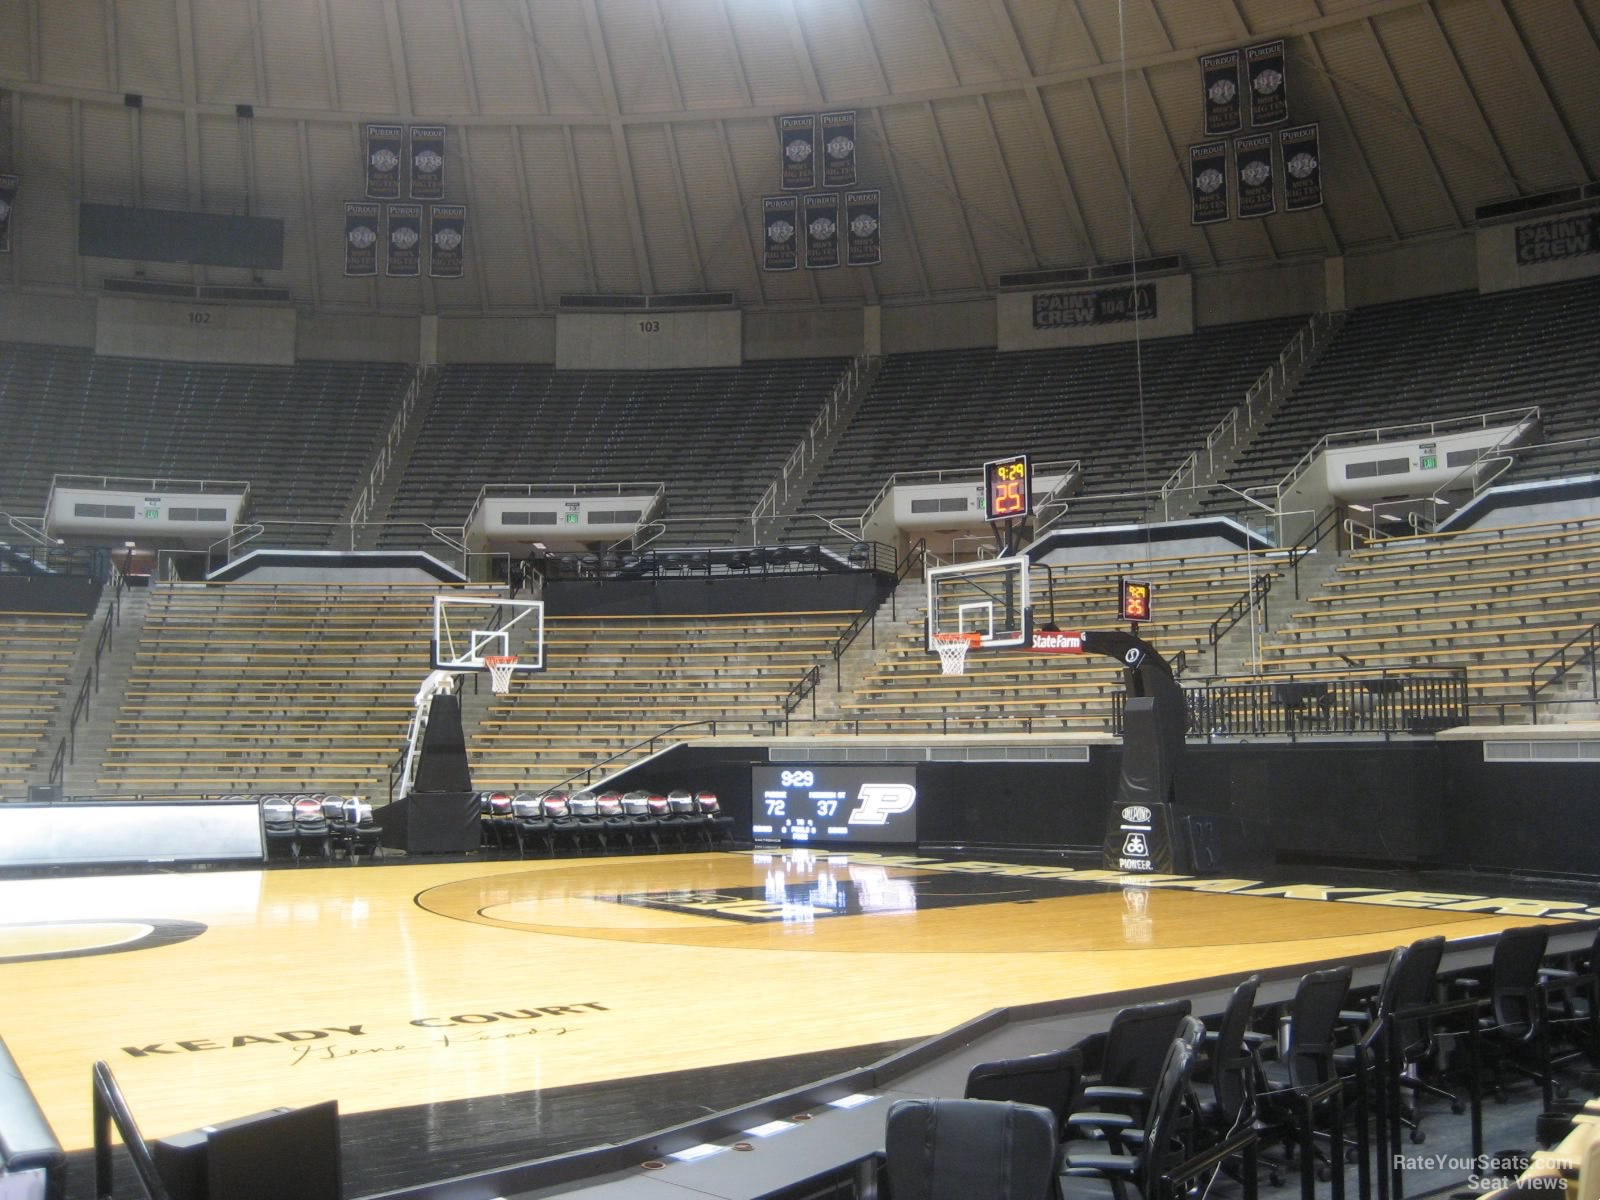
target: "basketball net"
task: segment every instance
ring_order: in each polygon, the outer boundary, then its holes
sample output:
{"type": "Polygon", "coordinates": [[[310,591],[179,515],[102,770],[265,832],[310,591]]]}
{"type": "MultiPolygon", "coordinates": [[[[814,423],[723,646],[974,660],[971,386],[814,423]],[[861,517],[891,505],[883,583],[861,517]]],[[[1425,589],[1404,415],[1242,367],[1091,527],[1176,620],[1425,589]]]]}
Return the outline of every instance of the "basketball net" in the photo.
{"type": "Polygon", "coordinates": [[[511,654],[501,656],[485,656],[483,660],[490,673],[491,689],[493,694],[502,695],[509,693],[512,676],[519,657],[511,654]]]}
{"type": "Polygon", "coordinates": [[[980,643],[980,635],[968,633],[937,633],[934,638],[935,648],[940,656],[942,675],[963,675],[965,660],[968,650],[980,643]]]}

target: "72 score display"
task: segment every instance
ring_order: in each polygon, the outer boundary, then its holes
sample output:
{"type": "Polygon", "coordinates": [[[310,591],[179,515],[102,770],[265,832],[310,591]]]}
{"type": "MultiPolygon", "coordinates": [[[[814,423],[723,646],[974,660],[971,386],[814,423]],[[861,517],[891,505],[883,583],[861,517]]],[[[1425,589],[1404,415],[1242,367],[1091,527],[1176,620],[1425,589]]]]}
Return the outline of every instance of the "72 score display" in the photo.
{"type": "Polygon", "coordinates": [[[915,768],[903,767],[859,767],[826,765],[788,768],[752,767],[753,798],[752,835],[755,839],[800,842],[915,842],[915,768]]]}

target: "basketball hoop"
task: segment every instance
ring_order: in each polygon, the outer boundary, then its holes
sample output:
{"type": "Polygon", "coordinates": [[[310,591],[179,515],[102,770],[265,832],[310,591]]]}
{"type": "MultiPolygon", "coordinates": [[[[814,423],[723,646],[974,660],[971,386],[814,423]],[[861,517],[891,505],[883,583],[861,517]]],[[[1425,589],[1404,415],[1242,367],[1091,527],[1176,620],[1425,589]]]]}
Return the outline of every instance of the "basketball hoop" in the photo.
{"type": "Polygon", "coordinates": [[[518,655],[495,655],[483,657],[483,661],[490,673],[491,689],[495,695],[509,694],[512,675],[518,662],[518,655]]]}
{"type": "Polygon", "coordinates": [[[934,635],[934,646],[940,657],[942,673],[946,675],[963,675],[965,660],[968,650],[981,644],[981,635],[974,633],[954,633],[942,632],[934,635]]]}

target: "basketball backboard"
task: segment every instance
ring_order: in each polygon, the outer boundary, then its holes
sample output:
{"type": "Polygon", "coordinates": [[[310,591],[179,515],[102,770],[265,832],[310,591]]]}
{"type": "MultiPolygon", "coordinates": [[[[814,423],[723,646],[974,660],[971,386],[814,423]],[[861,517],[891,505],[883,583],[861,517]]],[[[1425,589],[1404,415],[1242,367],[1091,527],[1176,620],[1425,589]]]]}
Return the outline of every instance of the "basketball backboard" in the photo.
{"type": "Polygon", "coordinates": [[[927,571],[927,617],[925,639],[931,652],[937,635],[944,633],[978,634],[981,646],[992,648],[1026,646],[1031,638],[1032,612],[1029,559],[1020,555],[931,568],[927,571]]]}
{"type": "Polygon", "coordinates": [[[540,671],[544,666],[544,606],[541,601],[443,595],[434,597],[433,616],[432,665],[435,670],[466,671],[486,669],[485,657],[515,655],[518,659],[514,669],[518,672],[540,671]]]}

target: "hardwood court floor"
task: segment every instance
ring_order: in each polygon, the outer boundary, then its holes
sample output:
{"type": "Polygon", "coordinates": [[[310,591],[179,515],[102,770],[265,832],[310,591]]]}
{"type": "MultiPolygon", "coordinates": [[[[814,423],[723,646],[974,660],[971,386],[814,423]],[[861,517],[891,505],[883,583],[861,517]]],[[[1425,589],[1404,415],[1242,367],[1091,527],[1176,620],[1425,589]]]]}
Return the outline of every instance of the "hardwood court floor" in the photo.
{"type": "Polygon", "coordinates": [[[1600,910],[1376,888],[1333,893],[1309,885],[1263,896],[1251,882],[1171,879],[1125,889],[1098,872],[854,854],[831,858],[802,851],[522,862],[508,861],[0,880],[0,966],[5,1038],[67,1148],[91,1145],[89,1065],[109,1061],[146,1135],[156,1137],[235,1115],[335,1098],[346,1114],[584,1085],[933,1035],[991,1008],[1372,952],[1438,931],[1451,938],[1490,932],[1551,910],[1592,917],[1600,910]]]}

